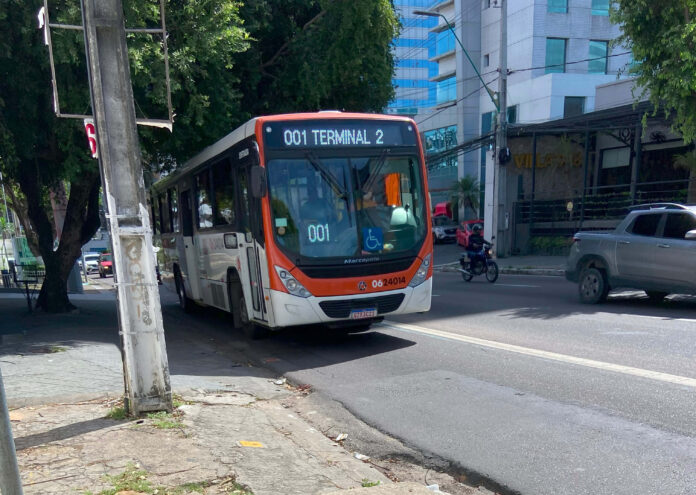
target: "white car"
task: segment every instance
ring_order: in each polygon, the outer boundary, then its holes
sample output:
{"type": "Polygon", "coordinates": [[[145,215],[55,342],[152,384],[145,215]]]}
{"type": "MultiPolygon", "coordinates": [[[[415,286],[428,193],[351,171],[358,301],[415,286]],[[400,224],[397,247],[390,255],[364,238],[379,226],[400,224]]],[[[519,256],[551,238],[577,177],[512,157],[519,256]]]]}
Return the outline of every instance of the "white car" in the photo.
{"type": "Polygon", "coordinates": [[[83,255],[85,269],[87,274],[98,271],[98,267],[99,253],[91,253],[83,255]]]}
{"type": "Polygon", "coordinates": [[[456,238],[457,226],[452,219],[443,215],[439,215],[432,218],[432,235],[434,243],[445,242],[451,241],[456,242],[456,238]]]}

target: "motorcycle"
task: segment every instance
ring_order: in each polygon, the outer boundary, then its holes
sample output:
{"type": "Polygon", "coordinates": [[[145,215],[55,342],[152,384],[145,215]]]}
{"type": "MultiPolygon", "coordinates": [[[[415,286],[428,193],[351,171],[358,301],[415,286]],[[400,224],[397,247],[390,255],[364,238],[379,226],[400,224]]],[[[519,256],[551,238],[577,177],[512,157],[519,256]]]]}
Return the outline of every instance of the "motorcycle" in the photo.
{"type": "Polygon", "coordinates": [[[470,282],[474,276],[485,275],[488,282],[493,283],[497,280],[499,273],[498,264],[491,258],[491,244],[485,244],[479,252],[475,253],[470,258],[467,252],[462,253],[459,261],[461,266],[460,271],[465,282],[470,282]]]}

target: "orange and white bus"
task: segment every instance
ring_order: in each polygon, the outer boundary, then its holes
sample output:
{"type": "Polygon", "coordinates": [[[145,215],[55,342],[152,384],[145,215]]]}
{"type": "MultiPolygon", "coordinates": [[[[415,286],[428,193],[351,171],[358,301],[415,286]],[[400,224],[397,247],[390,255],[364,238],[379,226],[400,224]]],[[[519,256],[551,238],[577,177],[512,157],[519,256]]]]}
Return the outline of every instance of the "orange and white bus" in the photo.
{"type": "Polygon", "coordinates": [[[270,330],[299,325],[319,324],[349,332],[365,330],[388,315],[428,311],[431,303],[433,251],[425,165],[417,127],[411,119],[386,115],[323,112],[255,117],[187,162],[151,187],[153,225],[162,275],[171,274],[183,310],[195,303],[231,312],[235,325],[254,338],[270,330]]]}

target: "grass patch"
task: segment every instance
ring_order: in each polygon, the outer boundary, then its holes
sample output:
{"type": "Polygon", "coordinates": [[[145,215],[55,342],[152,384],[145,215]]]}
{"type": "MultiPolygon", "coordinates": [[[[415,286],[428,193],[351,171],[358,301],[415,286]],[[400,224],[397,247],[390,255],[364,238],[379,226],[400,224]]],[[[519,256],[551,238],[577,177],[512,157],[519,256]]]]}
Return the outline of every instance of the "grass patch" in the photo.
{"type": "Polygon", "coordinates": [[[370,481],[369,479],[365,478],[362,480],[361,486],[364,487],[373,487],[378,486],[382,483],[379,481],[370,481]]]}
{"type": "Polygon", "coordinates": [[[172,405],[174,409],[177,409],[183,405],[190,405],[194,403],[195,402],[185,400],[178,394],[173,394],[172,399],[172,405]]]}
{"type": "Polygon", "coordinates": [[[50,346],[48,349],[50,353],[54,353],[65,352],[68,350],[66,347],[58,346],[50,346]]]}
{"type": "MultiPolygon", "coordinates": [[[[132,491],[144,494],[153,495],[188,495],[196,493],[204,494],[207,488],[215,484],[208,481],[185,483],[172,488],[168,488],[161,486],[154,486],[148,479],[148,473],[140,469],[131,462],[126,467],[123,473],[116,475],[106,475],[103,477],[105,481],[112,485],[112,487],[101,491],[96,494],[90,491],[83,492],[84,495],[115,495],[123,491],[132,491]]],[[[247,491],[240,485],[232,479],[219,484],[225,487],[226,493],[238,495],[253,495],[252,491],[247,491]]]]}
{"type": "Polygon", "coordinates": [[[151,413],[147,414],[147,418],[151,420],[154,427],[161,429],[173,429],[184,428],[184,424],[174,415],[165,411],[158,411],[160,412],[151,413]]]}
{"type": "MultiPolygon", "coordinates": [[[[156,490],[147,479],[147,473],[141,470],[131,463],[128,463],[123,473],[116,475],[105,475],[104,480],[111,484],[113,488],[102,490],[97,495],[115,495],[120,492],[129,490],[149,494],[153,494],[156,490]]],[[[96,495],[88,490],[84,495],[96,495]]]]}
{"type": "Polygon", "coordinates": [[[118,406],[111,408],[109,412],[106,414],[106,418],[108,418],[114,420],[123,420],[127,418],[126,412],[124,407],[122,406],[118,406]]]}
{"type": "Polygon", "coordinates": [[[205,488],[212,486],[212,483],[206,481],[202,482],[196,482],[186,483],[182,484],[171,490],[166,490],[160,492],[165,493],[168,495],[185,495],[193,493],[205,493],[205,488]]]}

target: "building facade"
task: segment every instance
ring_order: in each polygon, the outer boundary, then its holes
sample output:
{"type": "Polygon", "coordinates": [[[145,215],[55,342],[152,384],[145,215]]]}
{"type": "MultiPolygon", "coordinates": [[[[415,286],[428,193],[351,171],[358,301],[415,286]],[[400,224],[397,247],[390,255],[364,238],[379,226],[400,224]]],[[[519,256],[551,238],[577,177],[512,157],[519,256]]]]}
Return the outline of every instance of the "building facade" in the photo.
{"type": "Polygon", "coordinates": [[[413,14],[414,10],[428,10],[437,0],[394,0],[394,5],[402,25],[402,30],[399,37],[394,40],[395,72],[392,82],[395,89],[395,99],[387,106],[386,113],[406,115],[414,117],[421,113],[426,112],[436,104],[436,84],[430,80],[437,73],[438,67],[436,62],[430,60],[436,41],[435,37],[431,32],[431,28],[437,25],[437,20],[431,17],[418,16],[413,14]]]}
{"type": "MultiPolygon", "coordinates": [[[[595,108],[595,87],[617,80],[627,69],[632,60],[629,50],[611,45],[621,32],[609,19],[609,0],[507,0],[507,53],[508,65],[507,116],[512,125],[538,123],[592,112],[595,108]]],[[[482,209],[491,208],[492,197],[483,198],[483,189],[486,182],[486,150],[465,148],[442,159],[442,151],[463,145],[494,129],[496,117],[494,103],[489,92],[484,89],[481,80],[494,92],[498,91],[500,52],[501,0],[445,0],[430,4],[428,11],[446,17],[463,46],[464,51],[443,18],[420,16],[424,19],[435,19],[437,24],[429,28],[428,43],[429,61],[437,64],[437,73],[430,69],[430,81],[435,84],[435,104],[427,110],[421,108],[415,115],[426,145],[426,152],[438,153],[437,163],[429,163],[429,180],[433,203],[450,199],[449,191],[454,181],[466,175],[478,177],[482,190],[482,209]]]]}

